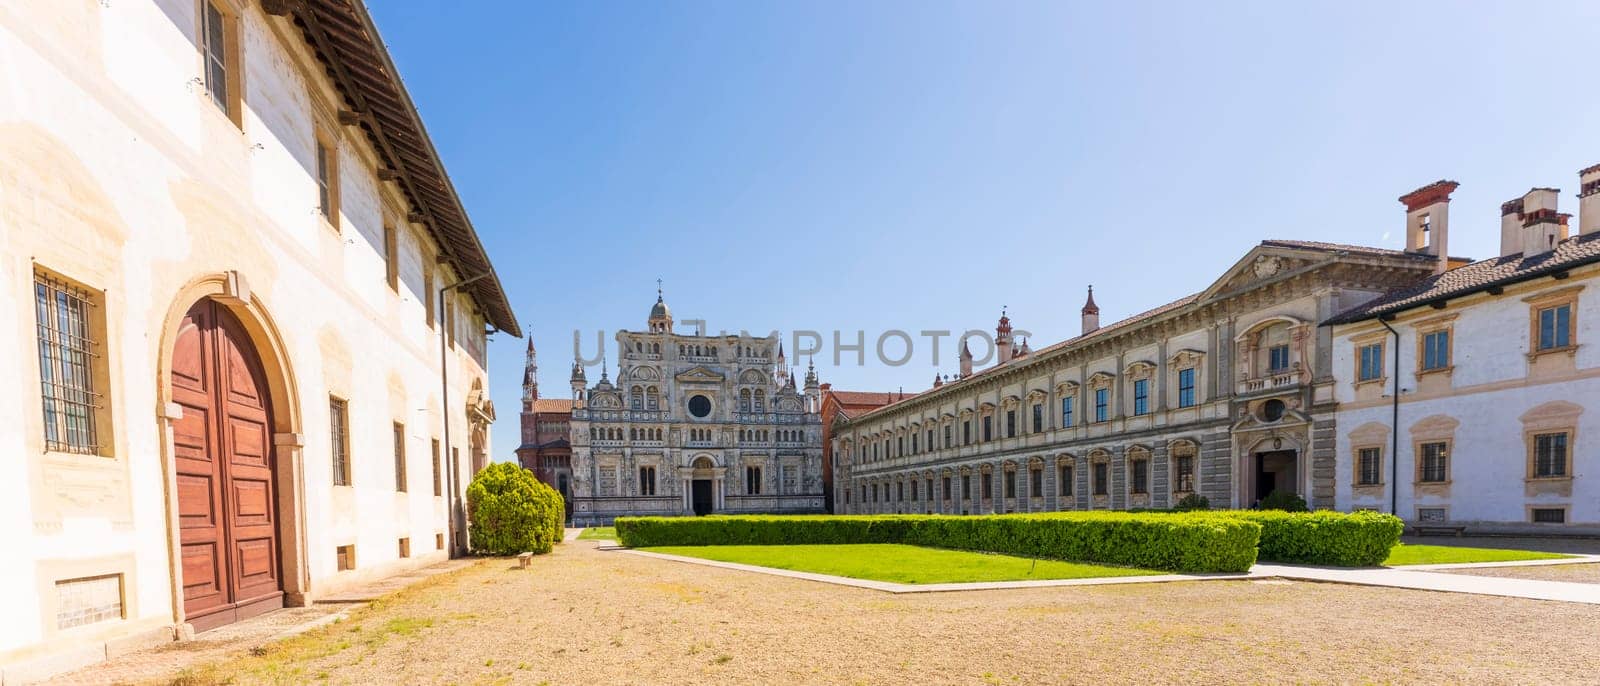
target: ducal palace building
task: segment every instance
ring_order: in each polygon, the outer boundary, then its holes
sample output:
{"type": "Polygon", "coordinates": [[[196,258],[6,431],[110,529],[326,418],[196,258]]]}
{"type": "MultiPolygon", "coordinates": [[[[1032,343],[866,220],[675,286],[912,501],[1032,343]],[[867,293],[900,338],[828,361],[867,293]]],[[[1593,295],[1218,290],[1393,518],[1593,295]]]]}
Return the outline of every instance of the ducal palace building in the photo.
{"type": "Polygon", "coordinates": [[[994,513],[1168,507],[1191,495],[1204,496],[1212,507],[1251,507],[1276,490],[1300,496],[1312,507],[1392,511],[1413,524],[1482,530],[1600,531],[1600,420],[1600,356],[1593,345],[1600,319],[1600,165],[1580,172],[1580,231],[1571,236],[1567,215],[1556,211],[1557,190],[1540,187],[1501,206],[1501,255],[1477,262],[1448,256],[1449,197],[1456,183],[1438,181],[1399,198],[1406,207],[1405,251],[1291,240],[1263,240],[1203,291],[1103,327],[1091,292],[1082,312],[1082,335],[1033,351],[1012,344],[1010,319],[1003,315],[994,333],[999,363],[977,371],[964,344],[957,377],[872,411],[838,418],[831,430],[834,511],[845,513],[994,513]]]}
{"type": "Polygon", "coordinates": [[[570,440],[573,522],[578,526],[610,523],[617,516],[728,513],[803,513],[824,511],[819,385],[814,370],[807,371],[802,394],[787,366],[779,336],[676,334],[669,308],[658,294],[644,331],[621,331],[616,334],[619,362],[615,384],[603,365],[600,382],[589,387],[583,365],[573,364],[570,440]]]}

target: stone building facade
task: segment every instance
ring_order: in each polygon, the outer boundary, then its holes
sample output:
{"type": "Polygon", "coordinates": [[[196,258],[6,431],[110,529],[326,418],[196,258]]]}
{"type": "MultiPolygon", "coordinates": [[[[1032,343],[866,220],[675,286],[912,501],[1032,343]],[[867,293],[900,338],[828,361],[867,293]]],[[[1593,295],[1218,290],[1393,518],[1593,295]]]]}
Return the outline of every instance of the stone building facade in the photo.
{"type": "Polygon", "coordinates": [[[824,497],[828,512],[834,513],[833,482],[832,466],[835,462],[832,450],[834,443],[832,439],[834,428],[844,426],[844,420],[876,409],[908,397],[905,392],[871,392],[834,390],[828,382],[820,385],[821,395],[820,417],[823,434],[822,448],[824,497]]]}
{"type": "Polygon", "coordinates": [[[1324,319],[1394,288],[1427,277],[1442,258],[1426,249],[1410,252],[1300,241],[1268,240],[1248,252],[1205,290],[1102,328],[1092,291],[1082,311],[1082,335],[1035,351],[1012,345],[1010,319],[1003,314],[996,329],[997,365],[975,372],[964,342],[959,375],[914,396],[846,420],[833,429],[834,508],[839,513],[991,513],[1170,506],[1190,493],[1207,498],[1213,507],[1249,507],[1276,489],[1300,495],[1316,508],[1335,506],[1335,386],[1331,330],[1318,326],[1324,319]]]}
{"type": "MultiPolygon", "coordinates": [[[[1391,511],[1418,525],[1496,532],[1600,534],[1600,412],[1600,326],[1600,199],[1600,165],[1580,171],[1579,232],[1571,234],[1567,215],[1557,211],[1558,190],[1539,187],[1502,205],[1500,255],[1453,268],[1331,318],[1337,411],[1336,500],[1339,508],[1391,511]]],[[[1419,244],[1426,234],[1448,237],[1450,182],[1434,185],[1430,194],[1406,196],[1409,244],[1419,244]]]]}
{"type": "Polygon", "coordinates": [[[644,331],[619,331],[615,337],[620,357],[615,384],[603,366],[600,382],[588,387],[583,365],[574,363],[571,382],[574,401],[571,423],[574,524],[604,524],[624,515],[679,515],[721,513],[802,513],[823,511],[819,385],[813,368],[807,371],[802,394],[788,369],[779,336],[675,334],[671,311],[659,294],[644,331]]]}
{"type": "Polygon", "coordinates": [[[433,564],[465,540],[460,494],[490,453],[486,328],[516,330],[517,321],[366,10],[354,1],[155,0],[151,2],[22,2],[0,15],[0,203],[0,319],[10,333],[0,337],[0,408],[10,428],[0,438],[0,538],[8,542],[0,566],[0,682],[16,683],[287,605],[301,605],[369,579],[433,564]]]}

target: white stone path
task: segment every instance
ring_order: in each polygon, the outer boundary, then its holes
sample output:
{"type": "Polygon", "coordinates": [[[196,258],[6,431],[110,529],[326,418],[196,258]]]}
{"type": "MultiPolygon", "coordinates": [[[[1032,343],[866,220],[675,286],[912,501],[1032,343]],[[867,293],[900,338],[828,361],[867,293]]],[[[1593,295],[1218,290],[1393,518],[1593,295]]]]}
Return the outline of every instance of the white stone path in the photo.
{"type": "Polygon", "coordinates": [[[1169,574],[1149,576],[938,584],[901,584],[765,567],[629,549],[611,545],[601,545],[600,549],[672,561],[814,581],[894,593],[918,593],[1048,587],[1151,583],[1229,579],[1287,579],[1433,591],[1466,593],[1600,605],[1600,584],[1447,574],[1429,571],[1433,569],[1458,569],[1600,563],[1600,555],[1581,555],[1566,559],[1469,564],[1428,565],[1399,568],[1347,568],[1257,563],[1248,574],[1169,574]]]}

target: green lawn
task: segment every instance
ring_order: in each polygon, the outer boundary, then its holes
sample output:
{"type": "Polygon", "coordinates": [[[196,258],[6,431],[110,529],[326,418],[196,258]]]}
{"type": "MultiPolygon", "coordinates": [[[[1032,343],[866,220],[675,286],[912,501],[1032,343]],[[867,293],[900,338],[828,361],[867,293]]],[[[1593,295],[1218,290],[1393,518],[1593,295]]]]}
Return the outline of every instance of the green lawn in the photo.
{"type": "Polygon", "coordinates": [[[580,532],[577,540],[616,540],[616,536],[614,527],[589,527],[580,532]]]}
{"type": "Polygon", "coordinates": [[[1563,554],[1521,550],[1463,547],[1439,545],[1410,545],[1402,543],[1393,548],[1390,555],[1384,562],[1385,566],[1492,562],[1555,559],[1569,558],[1574,556],[1563,554]]]}
{"type": "Polygon", "coordinates": [[[644,549],[655,552],[784,569],[880,581],[913,584],[949,583],[1129,576],[1164,574],[1158,571],[1025,558],[993,554],[937,549],[897,544],[842,544],[838,545],[704,546],[657,547],[644,549]]]}

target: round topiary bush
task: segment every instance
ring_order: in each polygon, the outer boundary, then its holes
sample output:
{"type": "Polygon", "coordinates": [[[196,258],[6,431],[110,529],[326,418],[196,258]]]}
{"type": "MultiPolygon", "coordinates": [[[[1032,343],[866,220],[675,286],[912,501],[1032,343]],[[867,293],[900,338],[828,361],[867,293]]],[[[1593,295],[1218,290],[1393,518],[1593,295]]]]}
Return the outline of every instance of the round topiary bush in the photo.
{"type": "Polygon", "coordinates": [[[532,472],[515,464],[502,462],[493,464],[476,474],[467,490],[467,506],[471,528],[469,532],[470,546],[473,552],[496,555],[513,555],[524,552],[539,554],[548,553],[563,536],[564,503],[559,493],[536,479],[532,472]]]}

